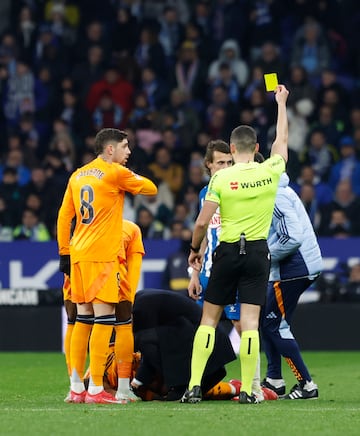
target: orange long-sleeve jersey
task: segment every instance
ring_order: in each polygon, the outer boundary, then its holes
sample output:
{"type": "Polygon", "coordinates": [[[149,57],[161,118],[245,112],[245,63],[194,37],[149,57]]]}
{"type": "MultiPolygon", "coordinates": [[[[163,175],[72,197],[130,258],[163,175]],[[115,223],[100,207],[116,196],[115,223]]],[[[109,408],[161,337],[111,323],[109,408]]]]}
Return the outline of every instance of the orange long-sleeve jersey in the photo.
{"type": "Polygon", "coordinates": [[[86,165],[80,168],[73,173],[69,180],[59,212],[57,223],[57,238],[60,255],[70,254],[72,263],[80,261],[92,261],[105,262],[112,261],[118,256],[124,259],[122,228],[123,207],[125,191],[135,194],[153,195],[157,193],[156,185],[148,179],[138,175],[126,168],[116,163],[109,163],[98,157],[86,165]],[[75,216],[76,224],[71,238],[71,222],[75,216]]]}
{"type": "Polygon", "coordinates": [[[140,278],[142,259],[145,253],[142,237],[141,231],[138,225],[132,222],[127,220],[123,220],[123,240],[125,255],[125,259],[121,259],[125,262],[127,271],[126,278],[128,284],[133,294],[135,294],[138,284],[140,278]]]}

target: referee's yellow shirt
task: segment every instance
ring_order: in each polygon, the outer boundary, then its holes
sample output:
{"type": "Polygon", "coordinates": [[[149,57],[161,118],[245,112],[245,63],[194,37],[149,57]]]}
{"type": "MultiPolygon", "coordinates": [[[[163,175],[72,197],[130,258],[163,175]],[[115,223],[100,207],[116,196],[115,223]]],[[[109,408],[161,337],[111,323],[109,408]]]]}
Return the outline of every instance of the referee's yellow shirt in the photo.
{"type": "Polygon", "coordinates": [[[218,171],[211,178],[205,200],[216,202],[220,206],[221,224],[220,242],[235,242],[239,240],[241,233],[245,233],[246,239],[250,241],[256,240],[267,239],[272,217],[277,189],[280,176],[285,170],[285,160],[279,155],[274,155],[262,163],[251,162],[247,163],[238,163],[230,167],[218,171]]]}

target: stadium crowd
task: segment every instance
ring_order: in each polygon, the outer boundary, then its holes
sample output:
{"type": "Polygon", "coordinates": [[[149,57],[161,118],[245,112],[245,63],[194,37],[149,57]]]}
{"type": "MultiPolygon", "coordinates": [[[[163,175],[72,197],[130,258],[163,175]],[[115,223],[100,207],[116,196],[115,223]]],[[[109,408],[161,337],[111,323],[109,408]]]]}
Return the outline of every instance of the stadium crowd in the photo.
{"type": "Polygon", "coordinates": [[[157,182],[158,195],[150,197],[126,197],[125,217],[139,224],[143,238],[178,238],[183,228],[192,229],[198,212],[198,193],[209,180],[203,167],[203,157],[209,140],[220,139],[228,141],[231,130],[238,124],[248,124],[256,130],[263,155],[268,157],[275,130],[275,104],[273,94],[265,91],[263,73],[275,72],[291,91],[288,103],[289,129],[289,159],[287,170],[291,184],[302,200],[318,235],[336,237],[359,236],[360,186],[360,65],[359,31],[360,13],[356,0],[294,0],[286,2],[273,0],[115,0],[41,1],[26,0],[12,3],[7,25],[0,38],[0,148],[0,241],[24,239],[43,241],[55,239],[55,221],[68,179],[73,170],[94,158],[93,147],[96,132],[105,127],[121,128],[127,131],[132,150],[128,164],[129,168],[157,182]]]}

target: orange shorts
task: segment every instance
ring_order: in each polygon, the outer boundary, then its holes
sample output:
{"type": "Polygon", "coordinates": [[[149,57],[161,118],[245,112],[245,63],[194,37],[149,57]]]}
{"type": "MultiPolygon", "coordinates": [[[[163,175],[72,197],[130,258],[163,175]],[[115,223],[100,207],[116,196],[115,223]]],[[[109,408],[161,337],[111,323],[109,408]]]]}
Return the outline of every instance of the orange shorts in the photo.
{"type": "Polygon", "coordinates": [[[106,303],[118,303],[120,296],[120,270],[118,260],[111,262],[79,262],[71,265],[71,301],[75,303],[87,303],[94,302],[94,300],[99,300],[106,303]]]}
{"type": "Polygon", "coordinates": [[[63,292],[63,299],[64,301],[69,300],[71,300],[71,292],[70,279],[68,275],[66,274],[64,274],[63,292]]]}

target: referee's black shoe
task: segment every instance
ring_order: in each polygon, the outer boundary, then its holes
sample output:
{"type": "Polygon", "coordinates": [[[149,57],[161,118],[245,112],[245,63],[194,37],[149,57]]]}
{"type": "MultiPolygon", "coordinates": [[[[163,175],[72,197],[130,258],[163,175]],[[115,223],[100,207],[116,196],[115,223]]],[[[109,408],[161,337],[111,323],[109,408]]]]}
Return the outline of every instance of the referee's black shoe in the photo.
{"type": "Polygon", "coordinates": [[[283,386],[277,387],[276,387],[266,380],[266,378],[263,378],[265,379],[261,382],[261,386],[272,390],[273,391],[280,397],[285,395],[285,383],[283,386]]]}
{"type": "Polygon", "coordinates": [[[186,390],[184,394],[180,400],[181,403],[197,403],[201,401],[202,400],[202,396],[201,387],[199,386],[195,386],[190,390],[186,390]]]}
{"type": "Polygon", "coordinates": [[[258,404],[260,403],[256,396],[254,394],[250,395],[248,395],[245,391],[241,391],[239,395],[239,403],[242,404],[258,404]]]}

